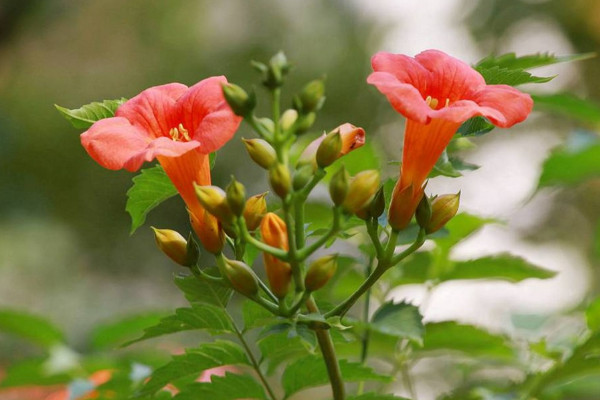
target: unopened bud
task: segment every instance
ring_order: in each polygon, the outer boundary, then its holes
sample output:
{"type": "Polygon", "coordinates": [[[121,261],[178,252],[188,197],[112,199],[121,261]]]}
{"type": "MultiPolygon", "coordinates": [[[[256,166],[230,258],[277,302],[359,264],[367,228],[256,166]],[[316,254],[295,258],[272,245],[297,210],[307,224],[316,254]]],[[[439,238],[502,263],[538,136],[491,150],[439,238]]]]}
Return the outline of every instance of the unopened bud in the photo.
{"type": "Polygon", "coordinates": [[[266,69],[263,84],[270,89],[274,89],[283,85],[284,77],[290,71],[290,66],[283,52],[279,52],[271,58],[266,69]]]}
{"type": "Polygon", "coordinates": [[[196,262],[198,257],[197,248],[195,254],[192,249],[196,246],[188,246],[188,243],[183,236],[174,230],[166,229],[159,229],[152,227],[155,236],[155,240],[158,248],[172,260],[179,265],[188,267],[192,265],[196,262]]]}
{"type": "Polygon", "coordinates": [[[311,128],[314,123],[316,119],[316,113],[312,112],[307,114],[299,116],[296,125],[296,133],[302,133],[306,131],[311,128]]]}
{"type": "Polygon", "coordinates": [[[430,200],[426,194],[423,194],[422,198],[417,207],[415,214],[416,220],[419,226],[423,228],[427,227],[431,219],[432,213],[432,209],[430,200]]]}
{"type": "Polygon", "coordinates": [[[293,185],[294,190],[299,190],[306,186],[306,184],[310,181],[314,174],[314,171],[311,165],[303,165],[297,169],[294,173],[292,185],[293,185]]]}
{"type": "Polygon", "coordinates": [[[321,108],[325,100],[324,91],[325,93],[325,87],[323,79],[318,79],[310,82],[303,88],[299,95],[295,98],[294,102],[297,109],[304,114],[317,111],[321,108]]]}
{"type": "Polygon", "coordinates": [[[280,119],[280,124],[283,131],[287,131],[292,128],[292,127],[297,120],[298,118],[298,113],[296,110],[292,109],[287,109],[282,115],[280,119]]]}
{"type": "Polygon", "coordinates": [[[318,259],[309,266],[305,279],[305,286],[308,291],[315,291],[321,289],[333,276],[337,268],[337,255],[330,255],[318,259]]]}
{"type": "Polygon", "coordinates": [[[325,137],[319,146],[316,153],[316,162],[319,167],[324,168],[330,165],[337,160],[339,156],[342,149],[342,139],[339,131],[335,130],[325,136],[325,137]]]}
{"type": "Polygon", "coordinates": [[[259,289],[258,279],[250,267],[244,263],[240,261],[226,259],[223,268],[223,272],[233,288],[240,293],[246,296],[251,297],[255,296],[258,293],[259,289]]]}
{"type": "Polygon", "coordinates": [[[233,215],[227,201],[225,192],[221,188],[214,186],[201,186],[194,184],[196,195],[200,203],[204,208],[207,211],[221,221],[225,223],[229,223],[233,220],[233,215]]]}
{"type": "Polygon", "coordinates": [[[355,213],[368,205],[371,201],[379,186],[379,172],[376,170],[367,170],[359,173],[351,180],[349,187],[348,194],[343,204],[344,209],[351,214],[355,213]]]}
{"type": "Polygon", "coordinates": [[[385,209],[385,197],[384,193],[383,186],[381,186],[375,195],[369,206],[369,211],[370,217],[375,218],[379,218],[383,213],[385,209]]]}
{"type": "Polygon", "coordinates": [[[245,221],[248,230],[253,231],[260,225],[261,221],[265,214],[267,209],[267,206],[265,198],[267,194],[266,192],[261,194],[255,195],[249,198],[246,202],[245,208],[243,214],[245,221]]]}
{"type": "Polygon", "coordinates": [[[283,164],[278,163],[271,167],[269,171],[269,181],[271,186],[276,194],[281,198],[285,198],[290,191],[291,187],[291,178],[290,173],[287,167],[283,164]]]}
{"type": "Polygon", "coordinates": [[[431,218],[425,229],[427,234],[434,233],[440,229],[450,220],[455,216],[459,208],[460,196],[460,192],[456,194],[452,194],[440,195],[433,200],[431,204],[431,218]]]}
{"type": "Polygon", "coordinates": [[[275,127],[275,123],[269,118],[264,117],[262,118],[257,119],[257,123],[262,126],[268,131],[272,133],[273,132],[274,132],[275,127]]]}
{"type": "Polygon", "coordinates": [[[188,212],[190,217],[190,222],[194,231],[200,240],[204,248],[212,254],[216,254],[222,251],[225,241],[225,236],[221,224],[216,217],[212,215],[204,209],[201,209],[195,212],[191,212],[188,208],[188,212]]]}
{"type": "Polygon", "coordinates": [[[237,85],[229,83],[222,85],[223,95],[234,113],[239,116],[245,117],[249,115],[256,106],[256,97],[253,91],[249,96],[244,89],[237,85]]]}
{"type": "Polygon", "coordinates": [[[347,171],[343,165],[332,177],[330,182],[329,187],[330,196],[333,202],[336,206],[340,206],[345,200],[348,194],[350,177],[347,171]]]}
{"type": "Polygon", "coordinates": [[[246,199],[245,198],[245,190],[244,185],[239,182],[232,176],[231,182],[229,184],[226,189],[226,196],[229,207],[234,214],[234,215],[239,216],[243,213],[245,206],[246,199]]]}
{"type": "MultiPolygon", "coordinates": [[[[288,292],[292,276],[291,266],[288,264],[265,252],[263,256],[264,263],[267,276],[272,292],[279,298],[284,298],[288,292]]],[[[260,229],[263,242],[273,247],[285,250],[289,250],[288,243],[288,238],[287,227],[284,221],[274,213],[267,213],[261,222],[260,229]]]]}
{"type": "Polygon", "coordinates": [[[263,168],[268,169],[276,162],[277,158],[276,151],[269,143],[262,139],[242,139],[246,147],[248,153],[253,161],[263,168]]]}
{"type": "Polygon", "coordinates": [[[393,191],[388,214],[388,221],[393,230],[399,231],[404,229],[409,225],[411,220],[424,193],[422,187],[415,188],[412,184],[403,188],[399,180],[393,191]]]}

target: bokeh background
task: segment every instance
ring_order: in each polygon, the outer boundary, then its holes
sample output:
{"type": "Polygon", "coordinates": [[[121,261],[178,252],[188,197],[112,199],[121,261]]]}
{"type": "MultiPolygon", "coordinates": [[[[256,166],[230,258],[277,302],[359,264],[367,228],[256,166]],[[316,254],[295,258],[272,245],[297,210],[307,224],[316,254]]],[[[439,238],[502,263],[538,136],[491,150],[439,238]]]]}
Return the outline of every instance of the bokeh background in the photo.
{"type": "MultiPolygon", "coordinates": [[[[84,352],[87,332],[97,323],[145,309],[169,310],[183,301],[171,281],[173,267],[155,247],[149,225],[187,230],[187,220],[181,200],[173,198],[151,213],[145,226],[130,237],[125,193],[131,185],[132,173],[105,170],[90,159],[80,145],[77,131],[56,112],[54,103],[71,109],[92,101],[132,96],[150,86],[176,81],[190,85],[205,77],[222,74],[246,88],[257,84],[258,76],[250,67],[250,59],[263,61],[282,49],[295,66],[284,102],[309,79],[327,76],[327,100],[314,131],[330,129],[346,121],[362,126],[384,159],[396,160],[400,158],[403,120],[365,80],[370,71],[369,57],[379,49],[412,55],[429,48],[438,48],[472,64],[491,53],[515,52],[525,54],[547,51],[558,55],[600,51],[600,0],[280,0],[167,0],[96,0],[0,0],[0,305],[40,313],[64,327],[75,348],[84,352]]],[[[560,274],[552,280],[517,284],[487,283],[442,285],[432,296],[424,313],[429,320],[454,318],[509,333],[515,329],[515,317],[569,311],[600,291],[600,267],[594,255],[600,209],[600,183],[597,179],[566,188],[535,190],[543,162],[553,148],[571,139],[578,129],[598,133],[598,128],[556,115],[536,113],[525,123],[509,131],[497,130],[476,141],[479,147],[464,154],[466,160],[483,166],[456,179],[437,178],[428,186],[433,194],[462,190],[462,210],[504,220],[504,224],[487,227],[458,250],[456,258],[509,250],[560,274]]],[[[532,92],[570,91],[600,103],[600,58],[577,63],[554,65],[535,72],[559,76],[547,85],[523,88],[532,92]]],[[[214,173],[214,183],[224,185],[233,172],[253,193],[264,189],[263,170],[248,167],[249,161],[237,139],[220,151],[214,173]]],[[[14,339],[0,336],[0,364],[22,357],[14,339]]],[[[410,287],[397,292],[396,296],[419,302],[423,288],[410,287]]],[[[236,137],[252,135],[244,125],[236,137]]]]}

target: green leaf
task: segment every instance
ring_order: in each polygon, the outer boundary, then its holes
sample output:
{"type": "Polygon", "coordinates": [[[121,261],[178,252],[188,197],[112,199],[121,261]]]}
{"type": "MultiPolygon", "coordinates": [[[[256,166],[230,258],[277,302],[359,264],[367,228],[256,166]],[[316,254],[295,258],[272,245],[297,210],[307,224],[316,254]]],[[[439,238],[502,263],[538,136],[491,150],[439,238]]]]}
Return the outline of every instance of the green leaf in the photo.
{"type": "MultiPolygon", "coordinates": [[[[174,278],[174,282],[183,293],[190,304],[209,305],[225,308],[232,296],[232,289],[210,282],[198,279],[191,275],[176,275],[174,278]]],[[[206,271],[209,273],[212,271],[206,271]]]]}
{"type": "Polygon", "coordinates": [[[149,395],[153,394],[172,381],[189,376],[196,376],[208,369],[226,365],[250,365],[249,361],[243,349],[238,345],[232,342],[219,340],[213,343],[202,344],[198,348],[186,350],[185,354],[174,356],[172,361],[154,371],[150,379],[141,389],[139,393],[140,396],[149,395]]]}
{"type": "Polygon", "coordinates": [[[515,69],[503,68],[498,66],[494,66],[489,68],[481,67],[477,67],[475,68],[484,78],[488,85],[501,84],[512,86],[516,86],[529,83],[543,83],[548,82],[556,76],[544,77],[535,76],[521,69],[515,69]]]}
{"type": "Polygon", "coordinates": [[[400,397],[389,394],[388,395],[375,393],[374,392],[370,392],[360,395],[347,397],[347,400],[409,400],[409,399],[402,397],[400,397]]]}
{"type": "Polygon", "coordinates": [[[481,357],[483,356],[497,358],[512,359],[514,355],[514,351],[507,343],[507,339],[502,336],[492,334],[480,328],[474,326],[461,324],[451,321],[432,323],[425,324],[425,334],[423,342],[422,352],[439,351],[444,354],[449,350],[459,351],[474,357],[481,357]]]}
{"type": "Polygon", "coordinates": [[[211,170],[213,169],[216,163],[217,156],[217,152],[213,152],[209,154],[209,165],[211,170]]]}
{"type": "Polygon", "coordinates": [[[212,376],[210,382],[199,382],[190,384],[184,387],[174,398],[174,400],[197,400],[201,399],[214,400],[236,400],[241,399],[262,400],[267,398],[261,385],[252,377],[248,375],[240,375],[227,372],[224,376],[212,376]]]}
{"type": "Polygon", "coordinates": [[[587,307],[586,312],[586,318],[587,324],[590,330],[596,332],[600,332],[600,297],[598,297],[587,307]]]}
{"type": "Polygon", "coordinates": [[[559,113],[566,116],[587,124],[597,127],[600,125],[600,105],[589,100],[582,99],[570,93],[561,93],[557,94],[553,94],[541,95],[543,94],[532,95],[534,102],[534,108],[553,113],[559,113]]]}
{"type": "MultiPolygon", "coordinates": [[[[282,384],[286,394],[286,398],[295,393],[306,388],[324,385],[328,383],[327,372],[323,358],[320,356],[308,356],[291,363],[285,370],[282,377],[282,384]]],[[[342,359],[339,362],[340,371],[344,382],[355,382],[372,380],[382,382],[388,382],[393,381],[391,377],[379,374],[363,364],[350,362],[342,359]]]]}
{"type": "Polygon", "coordinates": [[[157,324],[144,329],[144,334],[140,337],[124,344],[126,346],[145,340],[169,334],[190,330],[206,330],[212,334],[232,333],[234,330],[232,323],[224,308],[206,304],[198,305],[194,304],[191,308],[179,308],[175,310],[175,314],[161,319],[157,324]]]}
{"type": "Polygon", "coordinates": [[[6,369],[5,374],[0,382],[0,388],[4,388],[34,385],[47,385],[66,384],[72,379],[69,373],[49,374],[46,366],[47,360],[41,359],[28,359],[24,361],[15,363],[11,365],[6,369]]]}
{"type": "Polygon", "coordinates": [[[141,173],[133,178],[133,186],[128,190],[127,195],[126,211],[131,215],[132,223],[130,233],[131,235],[144,223],[148,213],[162,202],[177,194],[177,190],[172,183],[160,165],[141,170],[141,173]]]}
{"type": "Polygon", "coordinates": [[[254,302],[249,300],[243,302],[242,308],[242,312],[244,324],[244,331],[248,331],[248,330],[263,326],[267,323],[275,321],[274,315],[268,311],[254,302]]]}
{"type": "Polygon", "coordinates": [[[483,279],[504,280],[512,282],[519,282],[523,280],[531,278],[546,279],[554,277],[556,272],[544,269],[528,262],[522,258],[505,253],[464,261],[456,261],[452,262],[452,269],[441,276],[442,281],[465,279],[483,279]]]}
{"type": "Polygon", "coordinates": [[[36,315],[31,314],[27,312],[8,309],[0,309],[0,332],[11,334],[28,340],[38,345],[48,348],[65,342],[64,336],[60,329],[45,319],[36,315]]]}
{"type": "Polygon", "coordinates": [[[490,68],[495,66],[512,69],[530,69],[559,63],[585,60],[594,57],[596,53],[586,53],[563,56],[558,56],[548,53],[539,53],[517,57],[515,53],[509,53],[498,56],[489,55],[477,63],[476,67],[490,68]]]}
{"type": "Polygon", "coordinates": [[[449,231],[448,235],[438,238],[435,241],[438,246],[444,250],[448,250],[487,224],[498,222],[497,220],[487,218],[483,218],[465,213],[459,213],[446,224],[445,228],[449,231]]]}
{"type": "Polygon", "coordinates": [[[278,366],[285,362],[293,360],[312,353],[314,349],[308,347],[303,339],[299,335],[290,337],[287,332],[283,332],[268,335],[258,341],[258,346],[262,356],[261,363],[267,361],[267,372],[270,374],[274,372],[278,366]]]}
{"type": "Polygon", "coordinates": [[[378,332],[393,336],[400,338],[407,338],[418,343],[422,343],[422,339],[424,334],[424,329],[422,321],[423,318],[417,306],[403,302],[395,304],[391,301],[382,305],[374,314],[370,323],[370,327],[378,332]]]}
{"type": "Polygon", "coordinates": [[[158,313],[146,313],[127,317],[114,322],[103,324],[95,327],[91,333],[91,344],[96,349],[106,349],[119,346],[128,340],[131,340],[140,334],[146,328],[158,324],[165,315],[165,313],[158,313]]]}
{"type": "Polygon", "coordinates": [[[489,132],[495,128],[495,126],[489,122],[486,118],[479,116],[468,119],[459,128],[457,132],[460,136],[466,137],[475,136],[481,136],[489,132]]]}
{"type": "MultiPolygon", "coordinates": [[[[589,179],[600,177],[600,141],[596,136],[586,142],[578,145],[574,145],[566,149],[559,149],[553,152],[546,160],[543,165],[541,175],[538,183],[538,187],[542,187],[556,185],[573,185],[589,179]]],[[[590,136],[582,133],[581,133],[574,136],[590,136]]]]}
{"type": "Polygon", "coordinates": [[[121,99],[111,100],[105,100],[101,102],[93,102],[76,109],[68,109],[55,104],[56,109],[77,129],[87,129],[95,122],[101,119],[113,117],[117,108],[128,99],[122,98],[121,99]]]}
{"type": "Polygon", "coordinates": [[[437,161],[429,175],[429,179],[438,176],[455,177],[459,177],[463,174],[459,171],[468,170],[474,170],[479,168],[479,166],[473,164],[467,163],[457,157],[449,157],[447,152],[445,149],[440,157],[437,161]]]}

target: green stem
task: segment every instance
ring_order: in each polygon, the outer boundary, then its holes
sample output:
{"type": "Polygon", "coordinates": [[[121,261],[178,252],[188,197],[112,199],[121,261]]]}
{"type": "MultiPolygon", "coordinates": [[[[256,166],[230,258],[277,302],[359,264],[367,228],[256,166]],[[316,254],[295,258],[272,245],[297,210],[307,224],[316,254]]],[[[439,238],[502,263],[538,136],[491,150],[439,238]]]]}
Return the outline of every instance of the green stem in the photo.
{"type": "Polygon", "coordinates": [[[258,240],[252,236],[245,225],[244,220],[240,218],[240,229],[242,236],[243,240],[253,245],[263,252],[266,252],[283,261],[289,261],[288,252],[278,248],[269,245],[263,242],[258,240]]]}
{"type": "Polygon", "coordinates": [[[341,221],[341,210],[336,206],[333,210],[333,218],[332,225],[329,231],[314,242],[307,246],[297,251],[297,256],[298,260],[304,260],[326,243],[329,240],[337,234],[340,229],[341,221]]]}
{"type": "MultiPolygon", "coordinates": [[[[363,364],[365,363],[368,355],[368,348],[370,337],[370,330],[366,329],[363,336],[362,340],[361,355],[360,359],[363,364]]],[[[366,292],[365,296],[363,312],[363,321],[367,327],[369,321],[370,305],[371,289],[370,287],[366,292]]],[[[372,270],[373,259],[372,257],[365,270],[365,276],[367,277],[371,274],[372,270]]]]}
{"type": "Polygon", "coordinates": [[[368,234],[375,248],[378,259],[379,258],[383,257],[383,252],[384,250],[381,244],[379,237],[378,228],[378,224],[376,219],[372,219],[365,222],[368,234]]]}
{"type": "Polygon", "coordinates": [[[407,363],[405,362],[404,362],[400,370],[402,376],[403,384],[407,390],[412,400],[417,400],[416,392],[409,372],[407,363]]]}
{"type": "MultiPolygon", "coordinates": [[[[332,390],[333,398],[335,400],[345,400],[345,389],[335,351],[330,333],[326,330],[322,329],[315,329],[315,333],[325,362],[332,390]]],[[[306,303],[308,311],[312,313],[320,313],[320,312],[311,295],[306,303]]]]}
{"type": "Polygon", "coordinates": [[[245,119],[245,120],[253,129],[260,137],[268,141],[272,141],[272,134],[260,123],[256,117],[256,116],[253,115],[245,119]]]}

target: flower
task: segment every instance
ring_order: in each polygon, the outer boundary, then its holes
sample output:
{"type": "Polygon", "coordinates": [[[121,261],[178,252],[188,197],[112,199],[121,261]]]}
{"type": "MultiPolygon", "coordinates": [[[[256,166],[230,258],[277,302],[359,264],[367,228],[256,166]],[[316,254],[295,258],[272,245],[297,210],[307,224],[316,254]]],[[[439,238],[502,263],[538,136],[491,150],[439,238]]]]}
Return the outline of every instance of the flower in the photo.
{"type": "Polygon", "coordinates": [[[228,82],[224,76],[206,78],[190,88],[177,82],[147,89],[120,106],[113,117],[99,120],[81,135],[81,143],[92,158],[105,168],[116,170],[124,168],[129,171],[137,171],[145,161],[157,159],[176,188],[187,206],[193,228],[207,250],[214,252],[221,251],[223,234],[215,218],[204,211],[196,197],[193,184],[211,185],[209,153],[216,151],[232,138],[241,121],[241,117],[235,116],[223,97],[222,85],[228,82]]]}
{"type": "Polygon", "coordinates": [[[329,134],[324,134],[312,141],[305,149],[299,157],[299,165],[309,164],[314,166],[316,168],[317,164],[316,157],[319,147],[327,136],[337,132],[340,136],[342,144],[340,150],[335,155],[335,159],[343,156],[354,150],[363,146],[365,142],[365,132],[363,128],[357,127],[349,123],[345,123],[333,129],[329,134]]]}
{"type": "Polygon", "coordinates": [[[423,194],[423,186],[427,177],[438,159],[462,123],[473,116],[484,116],[498,127],[507,128],[526,119],[532,108],[533,102],[530,96],[506,85],[487,85],[483,77],[468,65],[440,51],[434,50],[426,50],[413,58],[404,55],[381,52],[374,55],[372,59],[373,73],[368,77],[367,82],[376,86],[378,90],[386,96],[394,109],[407,118],[405,130],[403,156],[400,177],[394,189],[388,217],[391,226],[395,229],[403,229],[408,225],[423,194]]]}

